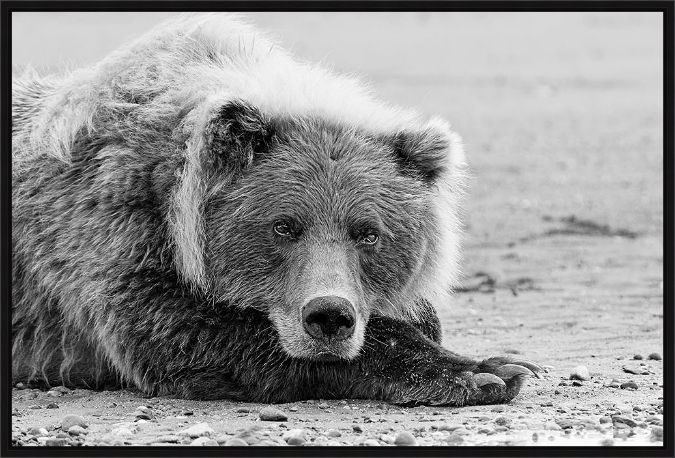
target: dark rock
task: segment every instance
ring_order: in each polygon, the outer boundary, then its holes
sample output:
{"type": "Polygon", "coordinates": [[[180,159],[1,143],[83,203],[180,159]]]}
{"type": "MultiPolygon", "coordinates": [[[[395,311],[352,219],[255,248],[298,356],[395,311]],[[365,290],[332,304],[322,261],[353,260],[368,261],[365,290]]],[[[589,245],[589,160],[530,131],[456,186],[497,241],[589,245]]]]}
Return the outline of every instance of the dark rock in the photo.
{"type": "Polygon", "coordinates": [[[654,352],[655,353],[650,353],[648,357],[649,360],[662,360],[662,355],[661,357],[660,353],[654,352]]]}
{"type": "Polygon", "coordinates": [[[631,389],[636,390],[638,389],[638,385],[633,381],[626,381],[628,382],[621,383],[620,388],[623,389],[631,389]]]}
{"type": "Polygon", "coordinates": [[[260,411],[259,418],[263,421],[285,421],[289,418],[285,413],[278,409],[270,406],[264,408],[260,411]]]}

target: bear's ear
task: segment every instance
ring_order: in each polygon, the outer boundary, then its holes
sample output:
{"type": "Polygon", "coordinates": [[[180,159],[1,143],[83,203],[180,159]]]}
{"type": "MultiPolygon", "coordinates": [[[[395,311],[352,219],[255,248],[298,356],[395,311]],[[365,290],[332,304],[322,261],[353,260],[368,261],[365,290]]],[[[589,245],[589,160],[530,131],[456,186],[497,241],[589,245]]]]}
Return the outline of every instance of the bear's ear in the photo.
{"type": "Polygon", "coordinates": [[[420,128],[403,130],[389,137],[389,144],[393,146],[394,153],[403,173],[421,179],[428,184],[435,184],[440,177],[449,172],[453,166],[463,163],[464,159],[461,142],[457,134],[453,133],[445,122],[436,118],[420,128]]]}
{"type": "Polygon", "coordinates": [[[274,134],[272,123],[268,117],[261,113],[258,108],[242,100],[235,100],[227,103],[218,109],[207,126],[206,136],[210,139],[209,143],[210,149],[209,156],[215,169],[233,172],[245,169],[253,164],[256,159],[265,153],[274,134]]]}

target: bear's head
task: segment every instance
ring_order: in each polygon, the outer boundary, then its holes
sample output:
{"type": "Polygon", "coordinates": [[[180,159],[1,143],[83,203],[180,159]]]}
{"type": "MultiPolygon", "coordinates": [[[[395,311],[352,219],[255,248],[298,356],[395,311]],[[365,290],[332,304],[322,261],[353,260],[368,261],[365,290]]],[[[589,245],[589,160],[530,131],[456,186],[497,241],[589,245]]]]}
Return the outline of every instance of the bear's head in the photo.
{"type": "MultiPolygon", "coordinates": [[[[197,148],[202,154],[194,165],[187,163],[178,197],[188,201],[189,189],[202,188],[203,200],[199,210],[201,233],[201,261],[194,262],[185,254],[181,270],[184,276],[202,285],[218,303],[264,310],[276,328],[283,348],[290,356],[315,359],[355,358],[363,345],[366,322],[372,314],[385,314],[416,320],[416,307],[420,300],[435,300],[448,290],[455,274],[457,257],[456,201],[461,145],[442,121],[433,121],[413,128],[383,133],[374,133],[316,116],[269,115],[244,100],[233,100],[207,112],[197,148]],[[190,184],[192,172],[199,177],[199,185],[190,184]]],[[[186,221],[175,221],[187,228],[186,221]]]]}

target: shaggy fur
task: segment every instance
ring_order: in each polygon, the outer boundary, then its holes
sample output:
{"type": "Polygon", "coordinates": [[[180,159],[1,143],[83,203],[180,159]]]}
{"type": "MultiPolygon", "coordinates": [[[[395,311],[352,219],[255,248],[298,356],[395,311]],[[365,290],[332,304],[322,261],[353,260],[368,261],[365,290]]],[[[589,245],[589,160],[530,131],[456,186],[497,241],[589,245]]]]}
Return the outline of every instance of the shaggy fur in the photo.
{"type": "Polygon", "coordinates": [[[360,82],[296,60],[241,20],[227,15],[195,15],[169,21],[90,68],[60,77],[27,76],[13,82],[13,378],[99,387],[125,382],[155,394],[281,402],[308,397],[378,398],[395,402],[461,405],[511,400],[535,364],[493,358],[478,364],[440,347],[440,327],[433,306],[442,305],[457,275],[459,229],[457,210],[462,188],[464,159],[460,138],[438,117],[427,121],[415,113],[385,105],[373,98],[360,82]],[[312,298],[338,294],[356,308],[354,336],[342,342],[322,343],[303,332],[299,311],[312,298]],[[280,220],[293,230],[287,238],[275,235],[271,228],[280,220]],[[360,242],[367,233],[378,233],[379,241],[371,247],[360,242]]]}

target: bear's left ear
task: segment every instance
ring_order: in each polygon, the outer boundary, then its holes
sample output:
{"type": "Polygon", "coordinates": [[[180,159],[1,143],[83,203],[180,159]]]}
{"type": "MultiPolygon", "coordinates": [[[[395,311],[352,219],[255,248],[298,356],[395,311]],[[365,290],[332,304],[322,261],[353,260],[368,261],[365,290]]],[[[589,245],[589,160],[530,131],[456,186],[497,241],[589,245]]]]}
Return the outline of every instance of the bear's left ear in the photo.
{"type": "Polygon", "coordinates": [[[205,135],[209,140],[209,158],[216,169],[227,171],[241,171],[251,166],[257,158],[263,155],[267,149],[274,132],[271,120],[256,107],[243,100],[233,100],[223,105],[217,110],[206,127],[205,135]]]}
{"type": "Polygon", "coordinates": [[[434,118],[419,128],[402,130],[389,138],[389,144],[393,146],[394,152],[403,172],[412,176],[419,177],[428,184],[435,184],[439,178],[451,172],[453,168],[464,164],[464,155],[460,136],[452,131],[447,123],[439,118],[434,118]]]}

